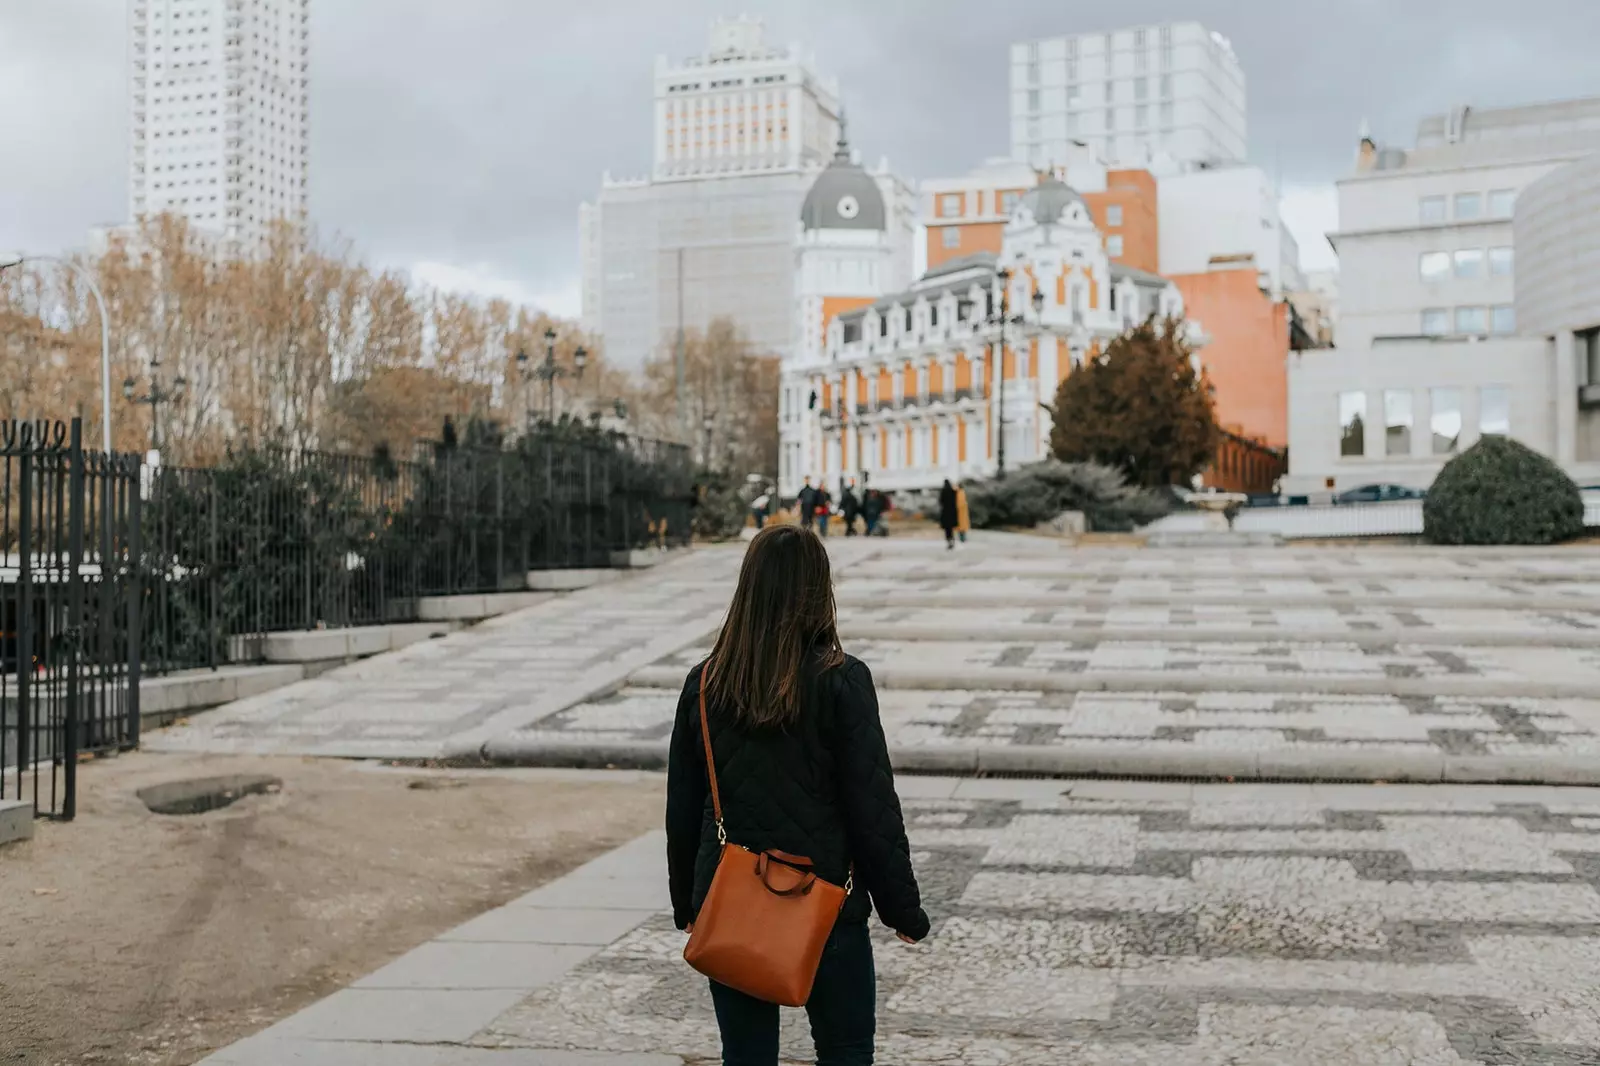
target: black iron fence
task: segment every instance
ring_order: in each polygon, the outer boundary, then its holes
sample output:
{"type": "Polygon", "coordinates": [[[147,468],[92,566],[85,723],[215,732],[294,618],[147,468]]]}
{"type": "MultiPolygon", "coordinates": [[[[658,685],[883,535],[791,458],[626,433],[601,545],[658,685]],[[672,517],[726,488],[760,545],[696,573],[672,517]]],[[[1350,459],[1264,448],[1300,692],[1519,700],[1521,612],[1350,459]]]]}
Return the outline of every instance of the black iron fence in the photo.
{"type": "Polygon", "coordinates": [[[687,450],[678,445],[586,431],[559,435],[531,435],[511,447],[435,447],[424,458],[412,461],[271,450],[238,455],[211,469],[163,469],[149,477],[143,560],[145,666],[155,673],[260,658],[266,633],[413,620],[423,597],[525,589],[530,570],[609,566],[615,553],[656,543],[687,543],[692,473],[687,450]]]}
{"type": "Polygon", "coordinates": [[[75,815],[75,773],[80,753],[124,749],[138,744],[139,627],[127,624],[138,596],[129,561],[137,551],[138,527],[137,459],[84,452],[79,422],[0,422],[0,798],[31,802],[37,814],[70,819],[75,815]]]}

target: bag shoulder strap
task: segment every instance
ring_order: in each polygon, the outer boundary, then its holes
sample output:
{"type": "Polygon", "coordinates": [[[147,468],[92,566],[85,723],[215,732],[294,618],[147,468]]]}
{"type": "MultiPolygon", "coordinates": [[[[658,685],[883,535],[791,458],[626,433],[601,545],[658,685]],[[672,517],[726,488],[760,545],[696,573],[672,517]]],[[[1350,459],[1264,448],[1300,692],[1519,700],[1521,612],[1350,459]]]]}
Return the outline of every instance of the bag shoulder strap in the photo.
{"type": "Polygon", "coordinates": [[[709,674],[709,659],[702,669],[699,692],[699,713],[706,765],[712,798],[714,816],[720,842],[725,844],[726,838],[721,801],[714,761],[714,754],[709,732],[706,691],[709,674]]]}

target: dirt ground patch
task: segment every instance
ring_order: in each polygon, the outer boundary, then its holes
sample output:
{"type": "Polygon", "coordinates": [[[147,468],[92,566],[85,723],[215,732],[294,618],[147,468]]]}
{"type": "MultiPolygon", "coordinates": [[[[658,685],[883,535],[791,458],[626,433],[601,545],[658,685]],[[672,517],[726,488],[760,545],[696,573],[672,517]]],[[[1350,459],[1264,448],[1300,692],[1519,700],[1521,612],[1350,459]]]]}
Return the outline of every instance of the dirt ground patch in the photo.
{"type": "Polygon", "coordinates": [[[35,840],[0,850],[0,1064],[38,1066],[91,1063],[187,1066],[348,983],[471,916],[499,905],[660,824],[664,782],[652,774],[533,771],[403,771],[322,759],[132,755],[81,768],[78,821],[69,825],[40,823],[35,840]],[[268,774],[283,780],[281,792],[246,797],[222,810],[182,818],[149,813],[135,790],[169,781],[236,774],[268,774]]]}

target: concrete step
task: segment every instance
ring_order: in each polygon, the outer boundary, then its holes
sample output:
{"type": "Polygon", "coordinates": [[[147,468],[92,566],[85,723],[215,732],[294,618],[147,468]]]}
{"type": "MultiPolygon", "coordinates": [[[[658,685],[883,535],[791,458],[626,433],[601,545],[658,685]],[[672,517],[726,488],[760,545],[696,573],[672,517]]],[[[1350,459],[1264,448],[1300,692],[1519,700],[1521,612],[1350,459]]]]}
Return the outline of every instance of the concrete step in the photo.
{"type": "MultiPolygon", "coordinates": [[[[999,624],[984,622],[979,628],[983,640],[1024,643],[1079,643],[1132,642],[1155,643],[1279,643],[1289,645],[1341,644],[1364,648],[1386,647],[1401,644],[1424,647],[1463,646],[1600,648],[1600,629],[1498,629],[1403,627],[1396,626],[1379,629],[1251,627],[1214,624],[1129,626],[1111,625],[999,624]]],[[[838,625],[842,640],[947,641],[956,630],[950,625],[897,622],[876,623],[855,621],[845,614],[838,625]]]]}
{"type": "Polygon", "coordinates": [[[31,803],[18,800],[0,800],[0,846],[19,841],[31,839],[34,833],[34,811],[31,803]]]}

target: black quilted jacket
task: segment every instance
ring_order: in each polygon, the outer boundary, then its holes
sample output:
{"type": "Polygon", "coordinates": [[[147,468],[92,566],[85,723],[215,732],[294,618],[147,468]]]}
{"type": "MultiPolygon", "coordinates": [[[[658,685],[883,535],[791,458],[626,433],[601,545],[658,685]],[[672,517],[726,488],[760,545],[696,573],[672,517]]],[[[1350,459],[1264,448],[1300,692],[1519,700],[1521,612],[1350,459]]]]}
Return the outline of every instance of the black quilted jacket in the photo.
{"type": "MultiPolygon", "coordinates": [[[[843,885],[854,864],[854,888],[839,921],[865,923],[874,903],[882,920],[896,931],[919,941],[929,932],[929,920],[922,908],[870,670],[849,656],[844,665],[809,678],[801,719],[786,730],[747,731],[736,726],[726,712],[712,704],[708,709],[728,840],[755,851],[778,850],[811,857],[819,877],[843,885]]],[[[700,667],[688,676],[679,701],[670,750],[666,820],[670,888],[676,924],[681,929],[695,919],[716,868],[718,846],[699,724],[700,667]]]]}

